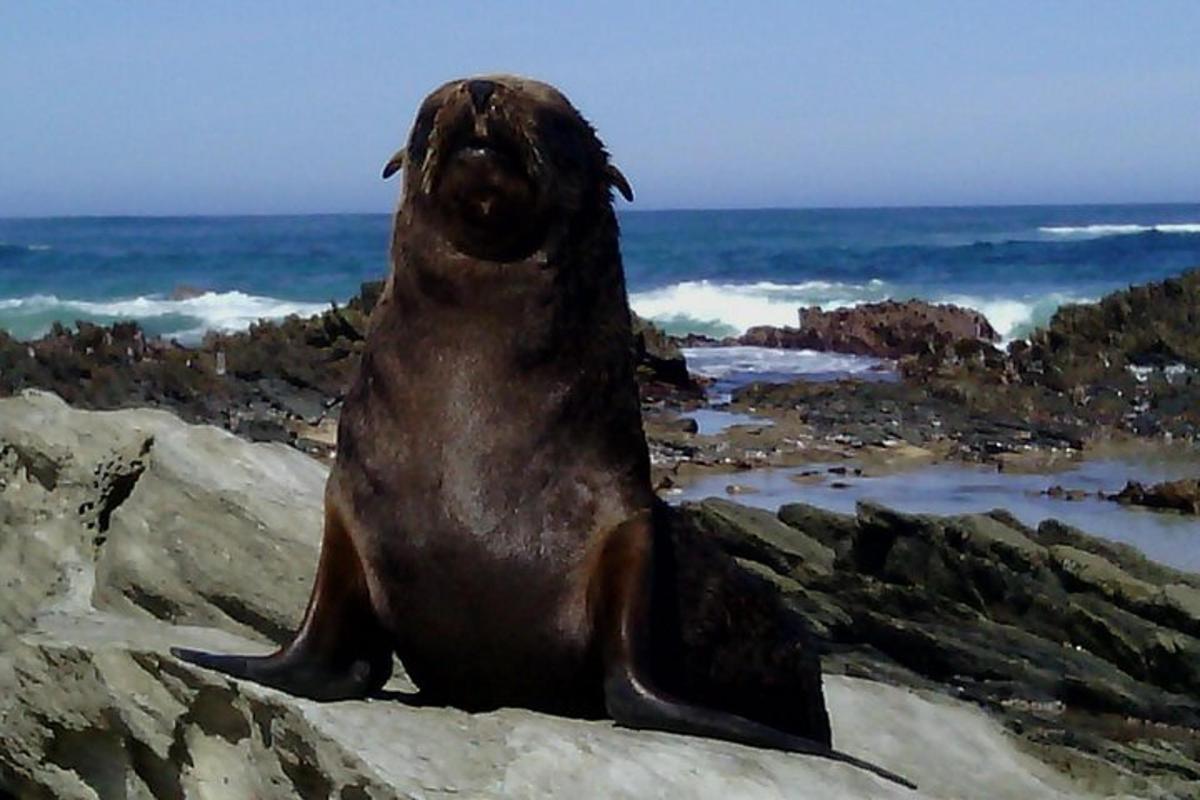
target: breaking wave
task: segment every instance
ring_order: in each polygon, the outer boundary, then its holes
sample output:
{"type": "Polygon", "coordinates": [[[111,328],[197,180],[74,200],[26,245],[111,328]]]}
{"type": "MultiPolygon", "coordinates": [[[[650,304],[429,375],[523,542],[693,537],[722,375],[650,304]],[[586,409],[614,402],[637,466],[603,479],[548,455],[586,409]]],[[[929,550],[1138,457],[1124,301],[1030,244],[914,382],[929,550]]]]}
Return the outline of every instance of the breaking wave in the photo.
{"type": "Polygon", "coordinates": [[[1200,234],[1200,223],[1160,223],[1151,225],[1139,224],[1094,224],[1079,226],[1046,226],[1038,228],[1041,233],[1057,236],[1085,238],[1091,238],[1118,235],[1133,235],[1147,233],[1178,234],[1200,234]]]}
{"type": "Polygon", "coordinates": [[[186,342],[198,340],[209,330],[228,332],[245,329],[260,319],[278,319],[294,314],[309,316],[320,313],[329,306],[323,303],[291,301],[231,291],[227,292],[208,292],[192,297],[177,299],[149,296],[118,300],[94,301],[62,299],[54,295],[34,295],[0,300],[0,328],[21,339],[35,338],[47,332],[55,321],[69,323],[78,320],[107,324],[122,320],[136,320],[148,334],[164,336],[186,342]]]}
{"type": "Polygon", "coordinates": [[[794,326],[798,325],[798,308],[817,305],[826,310],[886,299],[888,292],[885,282],[873,280],[861,285],[823,281],[810,281],[794,284],[763,282],[736,284],[699,280],[681,282],[665,287],[634,293],[630,297],[631,308],[641,316],[653,320],[668,332],[675,334],[698,333],[716,337],[736,335],[755,325],[794,326]]]}
{"type": "Polygon", "coordinates": [[[652,290],[633,293],[629,300],[636,314],[653,321],[669,333],[679,335],[694,333],[720,338],[737,335],[756,325],[798,326],[798,308],[814,305],[829,310],[891,299],[909,299],[916,297],[936,303],[951,303],[980,311],[1005,341],[1026,336],[1037,326],[1046,324],[1059,306],[1067,303],[1090,302],[1096,298],[1059,293],[1048,293],[1032,297],[996,297],[895,290],[884,281],[874,280],[861,284],[815,281],[793,284],[762,282],[743,284],[720,283],[701,280],[683,282],[652,290]]]}

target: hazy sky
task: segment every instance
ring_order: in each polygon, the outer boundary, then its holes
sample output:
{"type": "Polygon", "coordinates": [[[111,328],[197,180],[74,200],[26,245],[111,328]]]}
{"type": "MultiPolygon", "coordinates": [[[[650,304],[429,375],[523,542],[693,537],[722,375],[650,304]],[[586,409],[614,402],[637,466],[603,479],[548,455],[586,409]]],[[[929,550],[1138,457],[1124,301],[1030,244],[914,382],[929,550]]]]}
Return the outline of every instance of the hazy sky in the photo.
{"type": "Polygon", "coordinates": [[[453,77],[488,71],[518,71],[557,84],[593,122],[638,194],[637,208],[1051,203],[1200,200],[1200,0],[1126,0],[766,2],[399,2],[27,2],[0,0],[0,215],[388,211],[398,184],[379,181],[379,168],[403,139],[420,99],[434,86],[453,77]]]}

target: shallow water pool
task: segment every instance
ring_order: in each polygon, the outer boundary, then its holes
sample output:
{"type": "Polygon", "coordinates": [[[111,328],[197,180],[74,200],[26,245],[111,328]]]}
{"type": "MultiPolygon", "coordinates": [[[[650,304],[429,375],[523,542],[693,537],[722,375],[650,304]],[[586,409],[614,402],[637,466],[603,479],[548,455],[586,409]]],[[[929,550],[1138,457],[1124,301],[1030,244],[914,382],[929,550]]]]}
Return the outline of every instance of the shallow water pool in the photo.
{"type": "MultiPolygon", "coordinates": [[[[1110,493],[1119,491],[1128,479],[1150,483],[1200,474],[1200,463],[1194,460],[1170,459],[1110,458],[1083,461],[1071,469],[1051,473],[1025,474],[999,472],[993,467],[952,464],[931,465],[877,477],[828,474],[829,464],[793,469],[768,469],[705,477],[670,498],[672,503],[726,495],[726,487],[732,484],[751,490],[737,495],[738,503],[773,510],[786,503],[803,502],[838,512],[853,513],[858,500],[870,500],[901,511],[913,513],[959,514],[1004,509],[1030,526],[1052,517],[1092,534],[1134,545],[1154,560],[1182,569],[1200,572],[1200,517],[1124,506],[1092,496],[1073,501],[1051,498],[1040,493],[1055,484],[1071,489],[1110,493]],[[814,469],[824,474],[799,483],[794,477],[814,469]]],[[[837,464],[853,470],[853,461],[837,464]]]]}

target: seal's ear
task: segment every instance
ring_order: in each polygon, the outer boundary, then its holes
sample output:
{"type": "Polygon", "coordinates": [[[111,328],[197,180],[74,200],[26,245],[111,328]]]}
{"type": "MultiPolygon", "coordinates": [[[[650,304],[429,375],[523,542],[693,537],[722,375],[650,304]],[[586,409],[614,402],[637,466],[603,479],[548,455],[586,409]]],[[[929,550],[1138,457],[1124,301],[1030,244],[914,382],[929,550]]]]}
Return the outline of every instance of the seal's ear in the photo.
{"type": "Polygon", "coordinates": [[[616,166],[609,164],[605,167],[606,175],[611,186],[615,187],[625,199],[628,203],[633,201],[633,192],[626,178],[616,166]]]}
{"type": "Polygon", "coordinates": [[[388,179],[395,173],[403,168],[406,154],[406,150],[402,148],[394,154],[385,166],[382,172],[383,179],[388,179]]]}

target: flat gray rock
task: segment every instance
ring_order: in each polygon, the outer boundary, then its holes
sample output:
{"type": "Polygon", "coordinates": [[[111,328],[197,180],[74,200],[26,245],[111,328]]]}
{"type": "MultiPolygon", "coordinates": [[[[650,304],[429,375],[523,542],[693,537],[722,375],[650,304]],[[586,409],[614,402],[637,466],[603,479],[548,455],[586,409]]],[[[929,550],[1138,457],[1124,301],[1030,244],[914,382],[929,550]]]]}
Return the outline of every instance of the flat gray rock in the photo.
{"type": "Polygon", "coordinates": [[[817,758],[764,751],[716,741],[615,728],[611,723],[571,720],[515,709],[473,715],[452,709],[408,707],[400,698],[320,704],[184,665],[165,653],[172,644],[242,651],[262,650],[262,646],[218,630],[184,627],[99,614],[47,614],[36,631],[24,633],[0,655],[0,723],[7,735],[0,756],[5,783],[19,796],[92,797],[432,797],[962,798],[1079,798],[1053,770],[1017,750],[1000,726],[974,707],[937,696],[841,676],[828,676],[827,693],[837,741],[844,750],[903,772],[922,787],[916,794],[851,767],[817,758]]]}

